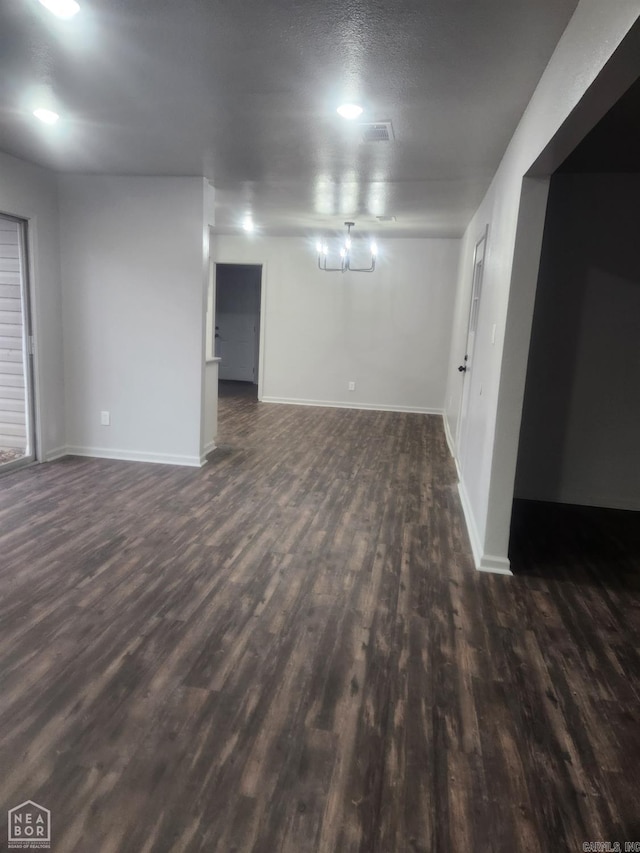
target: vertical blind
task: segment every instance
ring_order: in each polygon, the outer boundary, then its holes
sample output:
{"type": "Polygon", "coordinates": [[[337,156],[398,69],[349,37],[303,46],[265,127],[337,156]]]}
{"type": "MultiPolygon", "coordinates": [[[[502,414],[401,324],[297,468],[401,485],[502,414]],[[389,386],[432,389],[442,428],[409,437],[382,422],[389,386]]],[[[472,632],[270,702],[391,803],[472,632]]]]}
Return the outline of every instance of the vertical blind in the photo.
{"type": "Polygon", "coordinates": [[[23,306],[22,299],[22,262],[19,223],[0,216],[0,449],[20,449],[26,453],[27,445],[26,397],[23,306]]]}

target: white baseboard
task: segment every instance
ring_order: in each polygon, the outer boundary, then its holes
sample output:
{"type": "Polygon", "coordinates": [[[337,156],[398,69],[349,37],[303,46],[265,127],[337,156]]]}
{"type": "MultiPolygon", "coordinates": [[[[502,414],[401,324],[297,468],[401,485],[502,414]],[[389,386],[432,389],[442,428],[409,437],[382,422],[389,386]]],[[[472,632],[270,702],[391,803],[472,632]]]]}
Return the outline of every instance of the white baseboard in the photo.
{"type": "Polygon", "coordinates": [[[443,416],[443,410],[439,408],[419,407],[370,403],[352,403],[341,401],[329,401],[263,396],[260,402],[293,405],[330,408],[343,408],[355,410],[366,410],[391,412],[412,413],[435,415],[443,416]]]}
{"type": "Polygon", "coordinates": [[[139,451],[130,451],[106,448],[69,446],[66,450],[66,455],[110,459],[125,461],[165,464],[193,467],[201,467],[200,457],[151,453],[139,451]]]}
{"type": "Polygon", "coordinates": [[[457,462],[455,448],[455,443],[452,436],[448,419],[446,412],[443,412],[442,416],[443,420],[444,430],[447,443],[450,453],[452,457],[455,460],[457,468],[457,462]]]}
{"type": "Polygon", "coordinates": [[[476,568],[479,571],[508,575],[512,575],[509,559],[483,553],[483,547],[462,474],[455,451],[455,446],[446,414],[445,412],[443,416],[444,430],[448,446],[455,463],[458,479],[458,489],[476,568]]]}
{"type": "Polygon", "coordinates": [[[509,559],[484,553],[482,544],[466,489],[456,461],[456,465],[458,472],[458,489],[468,532],[475,564],[477,571],[508,575],[512,575],[509,559]]]}
{"type": "Polygon", "coordinates": [[[482,548],[480,538],[465,487],[463,481],[459,478],[458,489],[468,532],[474,560],[476,567],[480,566],[482,555],[482,548]]]}
{"type": "Polygon", "coordinates": [[[68,450],[66,446],[62,446],[60,447],[54,448],[46,452],[42,460],[44,462],[51,462],[68,455],[68,450]]]}
{"type": "MultiPolygon", "coordinates": [[[[455,447],[447,419],[445,414],[443,417],[445,431],[445,435],[450,453],[453,459],[456,469],[457,476],[459,485],[463,482],[462,474],[455,448],[455,447]]],[[[465,500],[467,497],[465,489],[465,500]]],[[[461,496],[461,500],[463,500],[462,495],[461,496]]]]}
{"type": "Polygon", "coordinates": [[[511,575],[513,574],[510,568],[510,561],[506,558],[485,554],[481,558],[480,562],[476,567],[478,571],[500,574],[507,575],[511,575]]]}

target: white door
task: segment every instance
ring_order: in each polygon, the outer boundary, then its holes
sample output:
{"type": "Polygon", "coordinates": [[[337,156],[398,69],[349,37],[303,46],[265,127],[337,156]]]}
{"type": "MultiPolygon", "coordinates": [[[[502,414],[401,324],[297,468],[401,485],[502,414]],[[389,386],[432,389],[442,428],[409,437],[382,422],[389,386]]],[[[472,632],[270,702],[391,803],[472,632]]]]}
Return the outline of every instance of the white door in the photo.
{"type": "Polygon", "coordinates": [[[242,313],[225,313],[217,315],[217,335],[218,353],[221,359],[219,366],[219,378],[225,380],[234,380],[256,382],[255,370],[256,358],[256,332],[258,319],[257,315],[242,313]]]}
{"type": "Polygon", "coordinates": [[[469,398],[472,378],[474,350],[479,314],[488,227],[476,245],[474,254],[472,288],[469,315],[468,332],[464,357],[458,369],[462,376],[463,386],[456,442],[457,455],[460,466],[464,467],[464,457],[467,443],[469,398]]]}

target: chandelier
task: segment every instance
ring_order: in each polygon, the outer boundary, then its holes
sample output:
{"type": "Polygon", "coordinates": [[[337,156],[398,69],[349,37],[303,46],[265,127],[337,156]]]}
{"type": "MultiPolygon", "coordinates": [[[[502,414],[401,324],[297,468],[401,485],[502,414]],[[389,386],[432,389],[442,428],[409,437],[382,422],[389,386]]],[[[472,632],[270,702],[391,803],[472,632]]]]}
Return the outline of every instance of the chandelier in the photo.
{"type": "Polygon", "coordinates": [[[347,232],[344,244],[340,249],[339,254],[341,262],[339,266],[327,266],[327,256],[329,251],[326,243],[318,242],[316,247],[318,255],[318,268],[323,271],[332,272],[344,272],[348,271],[359,272],[374,272],[376,264],[377,248],[375,242],[371,242],[370,247],[371,260],[369,267],[356,267],[351,265],[351,252],[352,248],[351,229],[355,224],[354,222],[344,222],[347,232]]]}

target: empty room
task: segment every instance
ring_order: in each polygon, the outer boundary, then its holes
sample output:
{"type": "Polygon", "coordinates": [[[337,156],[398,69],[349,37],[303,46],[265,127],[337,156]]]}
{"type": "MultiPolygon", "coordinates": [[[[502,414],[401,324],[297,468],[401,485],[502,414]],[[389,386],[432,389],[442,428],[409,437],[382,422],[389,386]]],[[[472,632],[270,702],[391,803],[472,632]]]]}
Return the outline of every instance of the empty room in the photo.
{"type": "Polygon", "coordinates": [[[640,140],[640,0],[293,2],[9,0],[0,13],[0,849],[49,849],[58,853],[201,851],[233,853],[422,853],[640,850],[640,580],[638,414],[640,267],[635,254],[640,140]]]}

